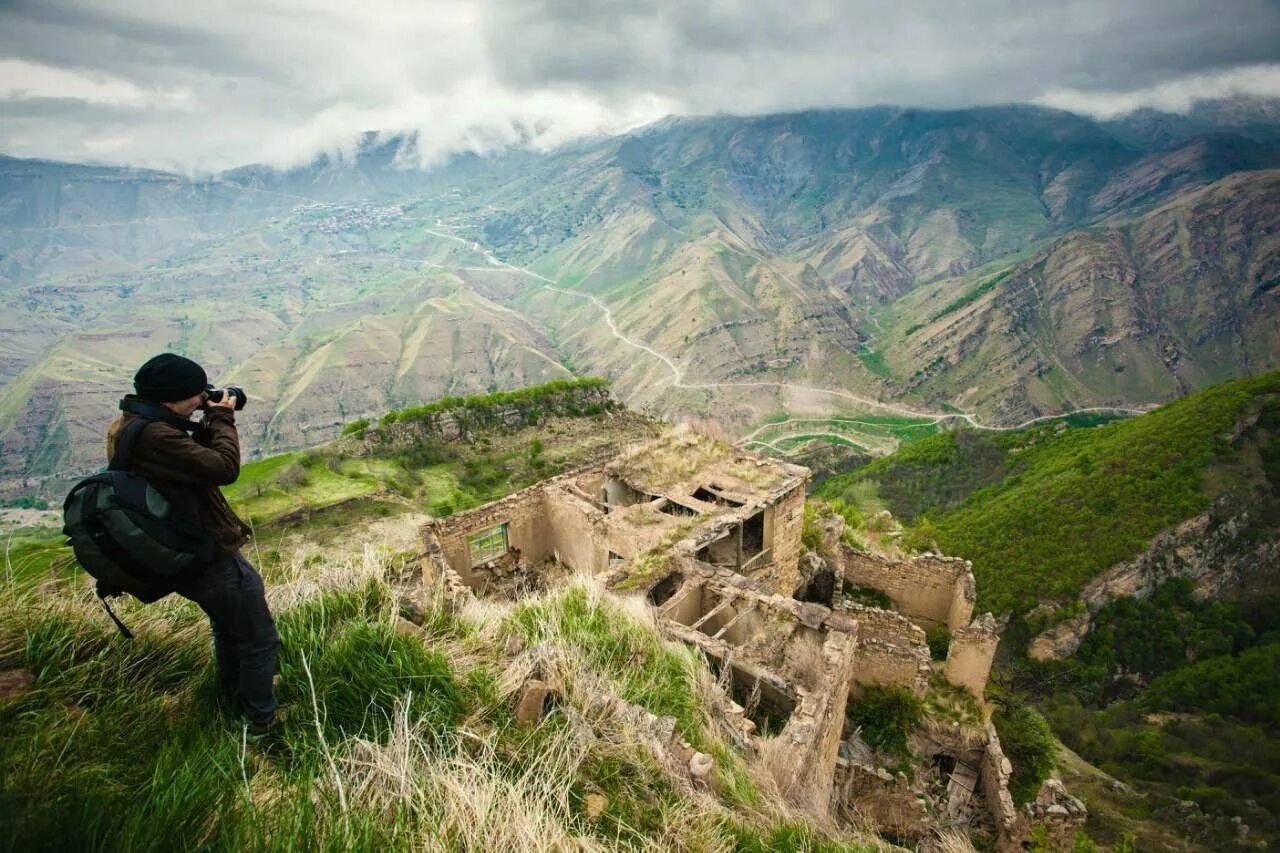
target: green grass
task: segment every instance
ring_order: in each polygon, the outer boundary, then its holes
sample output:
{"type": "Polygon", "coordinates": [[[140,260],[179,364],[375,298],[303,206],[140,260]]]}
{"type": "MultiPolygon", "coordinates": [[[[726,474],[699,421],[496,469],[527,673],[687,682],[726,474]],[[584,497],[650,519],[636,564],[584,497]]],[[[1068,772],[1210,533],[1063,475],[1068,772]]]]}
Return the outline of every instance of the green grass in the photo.
{"type": "Polygon", "coordinates": [[[534,403],[566,397],[566,392],[572,391],[608,387],[608,381],[593,376],[569,380],[558,380],[541,385],[510,391],[464,397],[448,396],[427,404],[389,412],[380,419],[380,426],[405,421],[420,420],[447,410],[461,408],[483,415],[503,406],[534,403]]]}
{"type": "Polygon", "coordinates": [[[928,438],[850,474],[830,479],[816,491],[821,496],[838,497],[859,481],[874,481],[896,514],[909,520],[928,516],[930,533],[947,552],[973,560],[981,609],[1026,611],[1044,599],[1073,597],[1087,581],[1111,565],[1139,554],[1157,532],[1206,508],[1213,496],[1205,483],[1211,469],[1234,458],[1230,432],[1240,417],[1266,410],[1257,428],[1270,436],[1280,425],[1274,395],[1280,392],[1280,372],[1218,385],[1140,417],[1089,428],[1062,428],[1049,424],[1017,432],[977,434],[964,430],[928,438]]]}
{"type": "Polygon", "coordinates": [[[658,844],[690,849],[853,850],[818,831],[784,821],[760,798],[740,756],[725,746],[704,702],[713,677],[696,654],[662,640],[651,622],[635,619],[617,602],[576,586],[477,623],[429,609],[423,631],[411,635],[397,630],[395,597],[384,581],[372,580],[319,590],[276,612],[282,643],[279,692],[285,711],[282,734],[272,747],[244,746],[238,724],[217,706],[206,620],[195,606],[174,598],[146,608],[125,606],[138,638],[131,643],[117,637],[86,591],[64,590],[54,597],[17,591],[0,599],[0,652],[33,673],[34,688],[0,704],[0,842],[7,848],[33,850],[169,850],[173,844],[208,850],[514,849],[533,840],[552,848],[630,849],[658,844]],[[717,758],[709,798],[689,799],[629,729],[594,709],[601,686],[660,715],[675,716],[679,733],[717,758]],[[515,725],[502,673],[513,661],[493,632],[561,651],[565,693],[541,724],[529,730],[515,725]],[[605,798],[601,814],[587,814],[591,796],[605,798]]]}
{"type": "Polygon", "coordinates": [[[606,387],[605,381],[589,378],[554,382],[522,390],[465,398],[447,397],[426,406],[391,413],[382,420],[383,425],[408,422],[452,410],[471,424],[466,440],[445,444],[428,439],[390,441],[381,428],[368,425],[348,431],[340,440],[311,450],[282,454],[243,465],[237,482],[223,490],[234,510],[254,526],[270,524],[294,511],[308,512],[381,493],[439,517],[469,509],[561,472],[567,466],[580,464],[578,446],[628,430],[625,419],[586,442],[571,430],[532,433],[522,444],[517,437],[548,415],[582,420],[584,424],[599,423],[606,403],[585,402],[576,391],[606,387]],[[495,420],[496,413],[512,406],[520,407],[526,421],[517,426],[495,420]],[[344,455],[353,441],[358,443],[362,456],[344,455]]]}
{"type": "Polygon", "coordinates": [[[383,822],[376,811],[357,809],[352,822],[340,821],[323,777],[324,751],[351,739],[385,739],[394,703],[405,699],[414,718],[433,731],[446,731],[476,698],[457,685],[442,655],[393,631],[389,596],[381,586],[374,585],[322,595],[278,616],[283,649],[280,695],[300,712],[318,692],[322,727],[302,712],[289,718],[277,753],[242,757],[237,728],[217,711],[204,616],[191,604],[168,603],[151,608],[134,642],[122,642],[82,596],[55,602],[24,597],[6,602],[0,644],[20,648],[25,667],[35,675],[35,689],[0,707],[0,754],[8,771],[0,795],[0,827],[7,847],[74,850],[102,846],[126,849],[170,849],[174,839],[182,838],[184,846],[233,849],[296,846],[303,848],[390,843],[405,826],[398,821],[383,822]],[[254,804],[244,782],[250,775],[276,792],[270,801],[254,804]]]}
{"type": "Polygon", "coordinates": [[[865,347],[861,347],[856,353],[859,360],[866,369],[873,374],[885,378],[891,378],[892,374],[884,359],[883,353],[869,349],[865,347]]]}
{"type": "Polygon", "coordinates": [[[824,442],[854,449],[883,453],[892,448],[910,445],[944,429],[934,421],[902,417],[869,414],[844,417],[806,418],[786,423],[786,414],[770,417],[752,441],[770,444],[785,451],[791,451],[809,442],[824,442]]]}
{"type": "Polygon", "coordinates": [[[4,581],[21,589],[26,589],[46,581],[64,579],[73,575],[75,571],[73,555],[60,534],[27,532],[7,539],[4,546],[5,551],[2,576],[4,581]]]}

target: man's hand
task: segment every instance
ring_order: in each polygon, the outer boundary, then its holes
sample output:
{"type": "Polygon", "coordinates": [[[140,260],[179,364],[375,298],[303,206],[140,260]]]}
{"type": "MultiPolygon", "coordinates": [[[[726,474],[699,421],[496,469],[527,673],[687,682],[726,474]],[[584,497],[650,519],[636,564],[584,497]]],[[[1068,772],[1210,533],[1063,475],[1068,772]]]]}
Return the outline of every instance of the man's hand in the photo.
{"type": "Polygon", "coordinates": [[[237,398],[233,393],[224,393],[222,399],[217,402],[211,402],[206,400],[205,408],[220,408],[234,409],[237,398]]]}

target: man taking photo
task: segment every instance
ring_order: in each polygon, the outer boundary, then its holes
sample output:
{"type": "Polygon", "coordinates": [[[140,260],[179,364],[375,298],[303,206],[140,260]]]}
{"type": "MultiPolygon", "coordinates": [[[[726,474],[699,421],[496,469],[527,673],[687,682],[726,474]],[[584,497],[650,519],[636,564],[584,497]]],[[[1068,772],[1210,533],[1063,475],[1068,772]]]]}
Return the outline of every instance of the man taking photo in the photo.
{"type": "Polygon", "coordinates": [[[151,420],[140,432],[130,454],[128,468],[143,476],[171,505],[213,535],[217,545],[213,561],[205,569],[177,586],[175,592],[196,603],[210,619],[218,677],[223,697],[246,716],[250,737],[265,737],[272,729],[278,704],[272,688],[280,639],[266,601],[262,577],[240,552],[251,530],[237,517],[218,488],[236,481],[240,468],[240,451],[234,413],[244,392],[211,394],[205,370],[195,361],[166,352],[147,361],[134,376],[135,395],[126,395],[119,405],[123,414],[110,425],[107,436],[108,459],[115,456],[117,442],[130,422],[139,416],[151,420]],[[202,422],[188,420],[197,409],[204,411],[202,422]]]}

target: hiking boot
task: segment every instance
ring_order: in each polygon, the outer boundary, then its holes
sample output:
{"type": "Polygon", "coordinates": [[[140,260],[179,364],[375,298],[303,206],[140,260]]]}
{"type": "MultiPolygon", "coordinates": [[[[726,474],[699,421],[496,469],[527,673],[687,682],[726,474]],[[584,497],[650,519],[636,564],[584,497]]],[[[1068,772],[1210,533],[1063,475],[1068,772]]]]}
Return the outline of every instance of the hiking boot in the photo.
{"type": "Polygon", "coordinates": [[[245,736],[248,743],[261,744],[272,741],[279,735],[281,728],[279,718],[275,715],[263,720],[245,722],[245,736]]]}

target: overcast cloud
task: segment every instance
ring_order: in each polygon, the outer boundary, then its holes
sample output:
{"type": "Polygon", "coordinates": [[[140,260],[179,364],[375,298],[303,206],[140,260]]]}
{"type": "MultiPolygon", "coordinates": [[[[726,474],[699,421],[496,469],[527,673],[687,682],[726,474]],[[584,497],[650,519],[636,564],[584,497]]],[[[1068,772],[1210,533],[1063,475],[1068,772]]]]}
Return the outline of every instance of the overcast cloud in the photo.
{"type": "Polygon", "coordinates": [[[291,166],[324,151],[347,151],[362,132],[419,133],[419,154],[428,162],[455,150],[490,150],[517,143],[549,146],[583,134],[621,131],[668,114],[753,113],[889,103],[937,108],[1028,101],[1110,117],[1142,106],[1184,111],[1198,98],[1238,94],[1280,96],[1280,4],[1272,0],[1154,0],[1030,2],[931,0],[906,3],[832,0],[262,0],[90,2],[86,0],[0,0],[0,151],[14,155],[117,162],[201,171],[257,162],[291,166]]]}

